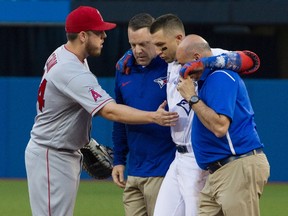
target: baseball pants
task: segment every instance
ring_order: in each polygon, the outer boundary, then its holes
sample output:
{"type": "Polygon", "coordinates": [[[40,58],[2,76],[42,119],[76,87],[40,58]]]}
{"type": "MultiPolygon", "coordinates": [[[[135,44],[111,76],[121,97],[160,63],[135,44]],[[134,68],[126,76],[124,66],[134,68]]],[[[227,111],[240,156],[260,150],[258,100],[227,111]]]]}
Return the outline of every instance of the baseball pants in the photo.
{"type": "Polygon", "coordinates": [[[82,162],[82,154],[76,151],[73,153],[51,149],[34,144],[29,143],[25,151],[25,162],[27,175],[30,204],[33,216],[73,216],[74,207],[79,184],[82,162]]]}
{"type": "Polygon", "coordinates": [[[157,199],[154,214],[154,216],[197,216],[198,208],[198,200],[200,192],[204,186],[208,172],[200,169],[197,164],[193,153],[183,153],[176,152],[176,156],[174,160],[171,164],[161,186],[157,199]]]}

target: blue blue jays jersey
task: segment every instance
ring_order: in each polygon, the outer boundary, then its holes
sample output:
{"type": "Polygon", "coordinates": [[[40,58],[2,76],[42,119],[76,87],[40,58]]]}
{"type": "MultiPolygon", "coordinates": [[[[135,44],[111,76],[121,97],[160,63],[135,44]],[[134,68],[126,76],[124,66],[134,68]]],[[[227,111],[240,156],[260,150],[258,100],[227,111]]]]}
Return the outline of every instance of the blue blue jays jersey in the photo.
{"type": "Polygon", "coordinates": [[[254,117],[254,112],[252,108],[246,87],[243,81],[237,73],[227,70],[221,70],[211,71],[208,69],[204,71],[198,83],[198,94],[203,102],[217,113],[227,116],[231,122],[227,133],[224,137],[218,138],[202,124],[197,115],[194,114],[192,136],[192,141],[195,155],[198,165],[203,169],[207,169],[208,164],[225,158],[234,155],[243,154],[257,148],[263,147],[257,132],[254,117]]]}
{"type": "MultiPolygon", "coordinates": [[[[114,165],[125,164],[128,161],[128,175],[143,177],[165,176],[170,164],[173,160],[175,155],[175,145],[172,140],[170,132],[170,127],[164,127],[156,124],[138,125],[127,125],[115,122],[113,126],[114,160],[114,165]],[[127,156],[129,154],[129,159],[127,160],[127,156]]],[[[129,74],[127,75],[116,70],[115,89],[115,99],[117,103],[124,104],[139,109],[147,111],[153,111],[157,110],[159,106],[166,98],[167,70],[167,65],[161,58],[157,57],[146,67],[138,65],[133,65],[129,74]]]]}

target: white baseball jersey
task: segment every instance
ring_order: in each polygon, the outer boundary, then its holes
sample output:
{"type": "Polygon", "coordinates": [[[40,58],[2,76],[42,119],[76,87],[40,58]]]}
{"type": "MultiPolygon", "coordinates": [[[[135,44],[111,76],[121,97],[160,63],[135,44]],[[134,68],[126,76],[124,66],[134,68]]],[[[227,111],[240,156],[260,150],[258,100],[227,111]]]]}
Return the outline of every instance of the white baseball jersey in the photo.
{"type": "Polygon", "coordinates": [[[89,142],[91,124],[93,115],[106,104],[113,100],[100,86],[97,79],[90,70],[86,61],[82,62],[72,53],[65,48],[65,44],[54,51],[48,59],[45,65],[44,72],[38,93],[37,110],[37,115],[35,119],[35,123],[31,132],[31,142],[53,148],[58,149],[78,150],[89,142]]]}
{"type": "MultiPolygon", "coordinates": [[[[176,152],[175,158],[165,176],[158,194],[154,212],[154,216],[194,216],[198,215],[198,206],[199,194],[203,187],[204,187],[208,172],[200,169],[196,162],[195,156],[193,151],[191,142],[192,120],[194,115],[194,111],[190,107],[188,103],[180,94],[177,90],[177,86],[179,79],[179,73],[181,65],[176,62],[168,63],[167,84],[167,99],[169,107],[169,111],[174,111],[178,113],[179,119],[175,126],[171,127],[171,135],[174,142],[178,145],[185,145],[189,152],[187,153],[182,153],[176,152]]],[[[212,49],[213,55],[219,55],[227,51],[220,49],[212,49]]]]}
{"type": "MultiPolygon", "coordinates": [[[[169,111],[177,112],[179,115],[179,119],[175,126],[171,127],[171,135],[175,143],[179,145],[191,145],[191,131],[192,127],[191,127],[194,111],[190,108],[189,104],[181,95],[177,90],[177,86],[179,79],[179,72],[182,66],[175,61],[168,64],[167,81],[167,98],[169,109],[169,111]]],[[[217,48],[212,50],[213,55],[219,55],[228,51],[221,49],[217,48]]]]}
{"type": "Polygon", "coordinates": [[[179,79],[179,73],[181,66],[181,65],[174,61],[174,62],[168,64],[167,83],[167,98],[169,109],[169,111],[177,112],[179,116],[179,118],[177,122],[176,121],[176,125],[171,127],[171,135],[173,139],[174,142],[178,145],[191,145],[191,128],[192,120],[194,113],[187,102],[181,95],[177,90],[177,86],[179,79]]]}

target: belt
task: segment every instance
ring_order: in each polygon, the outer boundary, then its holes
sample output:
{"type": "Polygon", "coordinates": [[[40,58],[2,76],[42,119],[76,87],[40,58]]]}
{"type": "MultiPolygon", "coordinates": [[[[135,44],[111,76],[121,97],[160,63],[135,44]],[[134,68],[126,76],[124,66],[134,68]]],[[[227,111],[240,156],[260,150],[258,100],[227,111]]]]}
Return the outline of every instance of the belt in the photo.
{"type": "Polygon", "coordinates": [[[176,145],[176,148],[178,152],[183,154],[186,153],[192,152],[192,149],[184,145],[176,145]]]}
{"type": "Polygon", "coordinates": [[[244,154],[240,155],[231,156],[222,160],[215,162],[212,163],[208,165],[208,170],[210,174],[212,174],[220,168],[229,163],[237,159],[243,158],[249,156],[263,153],[263,152],[262,148],[258,148],[244,154]]]}

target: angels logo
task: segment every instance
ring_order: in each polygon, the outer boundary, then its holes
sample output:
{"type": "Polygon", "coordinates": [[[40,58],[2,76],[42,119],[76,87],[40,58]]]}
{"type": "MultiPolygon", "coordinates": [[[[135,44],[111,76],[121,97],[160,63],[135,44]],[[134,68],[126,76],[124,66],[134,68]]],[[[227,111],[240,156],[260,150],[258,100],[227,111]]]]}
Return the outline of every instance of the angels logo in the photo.
{"type": "Polygon", "coordinates": [[[160,88],[163,88],[167,83],[167,77],[162,77],[155,79],[154,82],[159,84],[160,88]]]}
{"type": "Polygon", "coordinates": [[[101,98],[102,96],[92,88],[89,88],[89,93],[90,91],[93,98],[94,98],[95,102],[99,99],[97,98],[101,98]]]}
{"type": "Polygon", "coordinates": [[[187,115],[188,116],[189,116],[191,109],[191,108],[188,102],[184,99],[182,100],[178,103],[177,102],[177,106],[179,106],[183,108],[187,115]]]}

